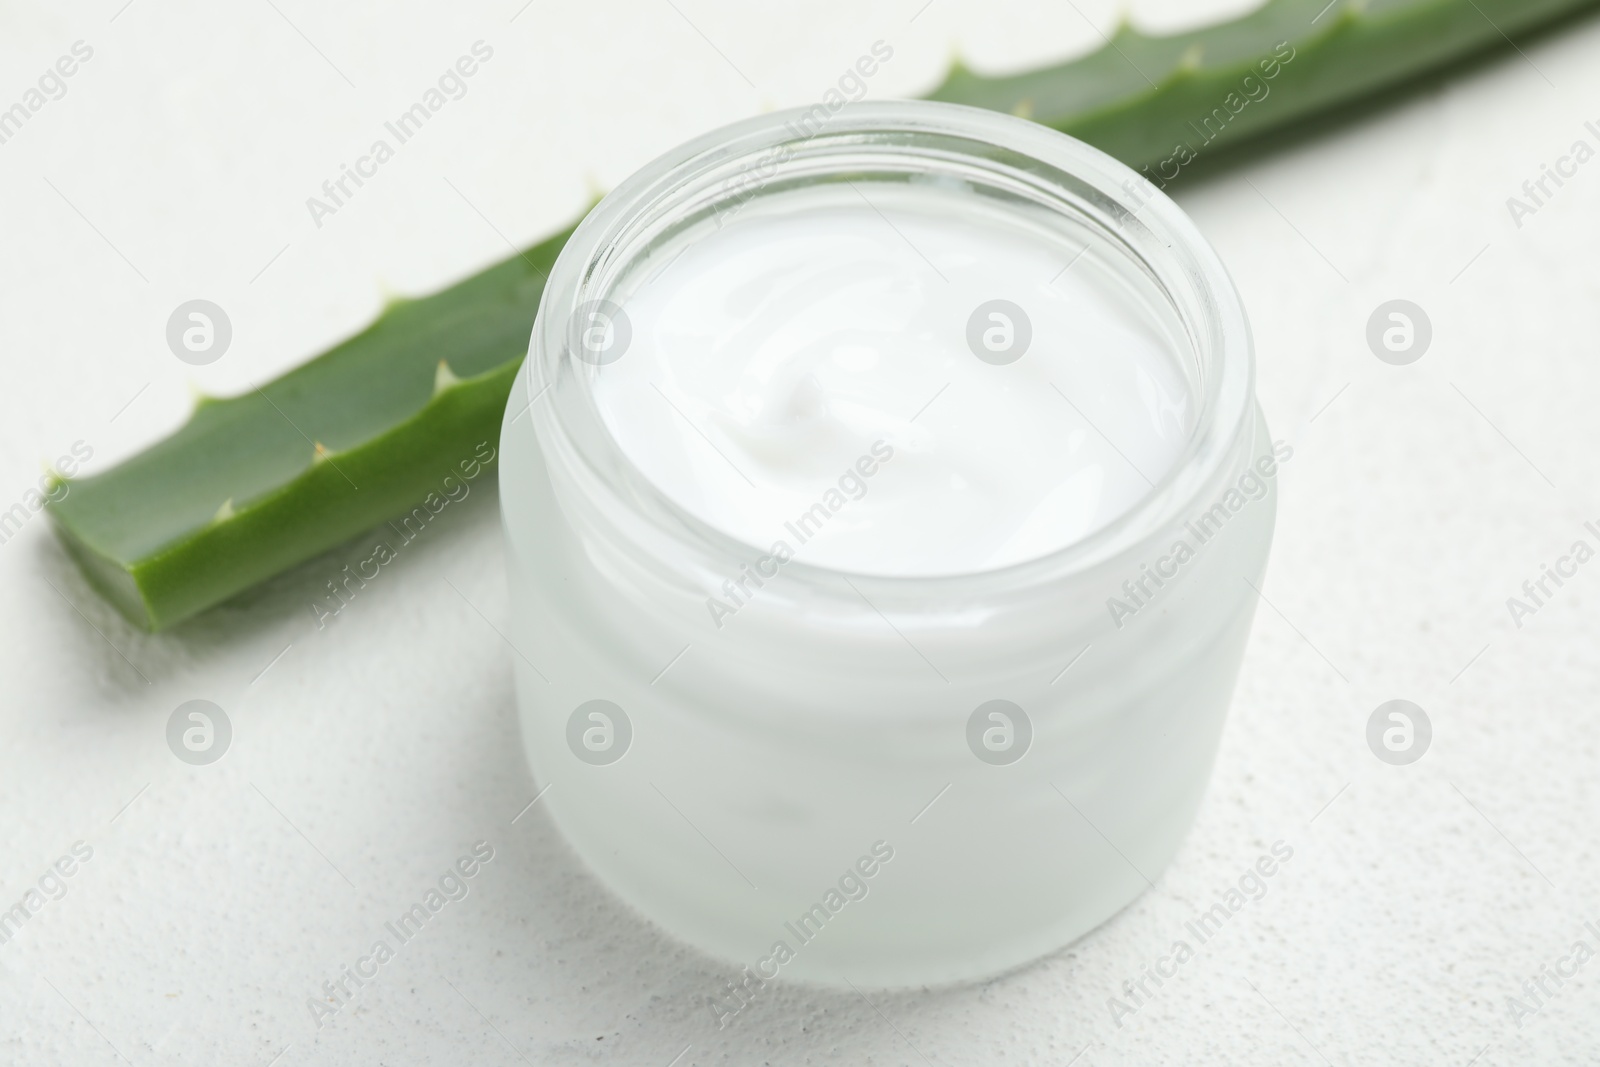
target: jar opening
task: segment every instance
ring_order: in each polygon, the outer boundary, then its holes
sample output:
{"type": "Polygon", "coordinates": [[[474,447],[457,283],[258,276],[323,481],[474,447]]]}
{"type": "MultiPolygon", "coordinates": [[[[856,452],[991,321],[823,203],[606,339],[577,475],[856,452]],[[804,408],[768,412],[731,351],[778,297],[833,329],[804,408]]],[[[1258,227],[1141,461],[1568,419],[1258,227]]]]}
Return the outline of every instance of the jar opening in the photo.
{"type": "MultiPolygon", "coordinates": [[[[575,461],[590,476],[585,490],[613,501],[611,512],[698,553],[767,549],[757,531],[776,517],[804,514],[805,494],[776,492],[772,514],[741,529],[739,516],[715,513],[716,487],[696,500],[682,488],[707,479],[766,483],[765,468],[753,479],[729,453],[750,467],[776,439],[789,449],[775,468],[787,472],[794,457],[823,454],[815,419],[736,427],[745,436],[716,448],[677,372],[652,377],[635,344],[640,325],[620,309],[635,307],[652,339],[668,335],[675,307],[654,308],[652,295],[667,287],[684,307],[722,309],[695,296],[696,277],[678,281],[698,250],[734,239],[757,277],[765,255],[786,239],[802,250],[819,247],[820,218],[831,220],[836,246],[854,248],[877,216],[875,255],[918,256],[946,285],[998,269],[981,248],[946,241],[955,219],[1027,240],[1065,265],[1051,290],[1039,289],[1031,316],[1013,301],[984,317],[982,285],[965,287],[968,308],[930,277],[917,314],[954,316],[939,329],[972,347],[945,387],[1009,361],[984,347],[1015,342],[1017,324],[1046,338],[1112,328],[1147,339],[1146,363],[1063,388],[1046,374],[1010,398],[1027,402],[1047,385],[1060,394],[1064,439],[1091,458],[1055,511],[1035,507],[1028,527],[1002,544],[983,525],[985,506],[947,508],[946,521],[969,522],[978,554],[909,562],[871,556],[871,529],[852,547],[849,532],[878,502],[862,503],[831,530],[833,553],[822,539],[788,565],[789,574],[853,575],[877,582],[1011,578],[1027,582],[1095,565],[1155,531],[1196,498],[1245,425],[1252,385],[1249,333],[1235,292],[1214,252],[1176,206],[1128,168],[1081,143],[1023,120],[965,107],[921,102],[849,105],[821,125],[801,112],[776,113],[710,133],[645,167],[604,200],[567,243],[545,292],[530,351],[529,399],[550,395],[534,412],[542,448],[575,461]],[[649,448],[672,425],[698,433],[727,465],[702,448],[704,467],[674,487],[668,451],[649,448]],[[608,399],[605,389],[631,374],[661,395],[655,413],[608,399]],[[1117,413],[1137,420],[1154,410],[1156,421],[1118,436],[1117,413]],[[944,235],[916,220],[947,215],[944,235]],[[1115,310],[1128,324],[1088,321],[1115,310]]],[[[880,285],[867,264],[856,308],[831,289],[821,306],[877,322],[908,286],[880,285]]],[[[873,440],[862,439],[860,475],[851,474],[848,449],[816,460],[825,466],[845,458],[841,500],[866,482],[873,440]]],[[[791,381],[746,403],[789,411],[804,390],[791,381]]],[[[868,356],[834,343],[826,371],[868,356]]],[[[908,356],[924,396],[943,378],[908,356]]],[[[962,448],[1013,431],[1003,414],[962,448]]],[[[1020,244],[995,254],[1007,269],[1031,253],[1020,244]]],[[[726,400],[729,382],[706,378],[704,388],[726,400]]],[[[944,470],[915,454],[919,477],[944,470]]],[[[814,270],[794,284],[815,287],[828,272],[814,270]]],[[[1061,442],[1045,441],[1044,459],[1053,462],[1061,442]]],[[[907,395],[905,414],[925,397],[907,395]]]]}

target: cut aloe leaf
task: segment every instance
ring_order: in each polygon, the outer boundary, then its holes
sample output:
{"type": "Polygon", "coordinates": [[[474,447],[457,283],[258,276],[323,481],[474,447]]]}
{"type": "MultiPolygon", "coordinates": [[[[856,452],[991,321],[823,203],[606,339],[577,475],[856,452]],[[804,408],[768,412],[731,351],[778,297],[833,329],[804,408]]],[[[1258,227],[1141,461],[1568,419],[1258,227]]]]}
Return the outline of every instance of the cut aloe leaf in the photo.
{"type": "MultiPolygon", "coordinates": [[[[66,496],[48,506],[55,528],[94,586],[133,621],[152,630],[172,625],[446,491],[446,477],[461,478],[495,446],[511,383],[525,352],[543,285],[570,229],[435,295],[393,304],[368,329],[269,384],[235,398],[203,401],[178,432],[107,472],[70,480],[66,496]]],[[[1078,59],[1026,73],[991,78],[957,67],[929,97],[1027,116],[1103,148],[1163,185],[1196,158],[1383,90],[1596,4],[1595,0],[1272,0],[1250,16],[1185,34],[1154,38],[1123,27],[1101,48],[1078,59]]]]}
{"type": "Polygon", "coordinates": [[[392,303],[368,329],[270,383],[234,398],[202,400],[187,423],[171,436],[103,474],[69,480],[67,495],[49,508],[57,531],[94,586],[135,622],[152,629],[164,628],[420,504],[482,467],[484,448],[493,456],[512,381],[528,345],[532,320],[545,280],[570,230],[432,296],[392,303]]]}

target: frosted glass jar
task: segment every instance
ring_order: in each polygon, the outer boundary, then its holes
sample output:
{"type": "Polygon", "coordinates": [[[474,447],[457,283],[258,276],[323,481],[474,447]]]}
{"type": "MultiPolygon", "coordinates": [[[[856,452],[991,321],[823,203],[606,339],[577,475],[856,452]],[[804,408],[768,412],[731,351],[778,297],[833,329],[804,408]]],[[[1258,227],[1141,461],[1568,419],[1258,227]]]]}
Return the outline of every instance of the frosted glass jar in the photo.
{"type": "MultiPolygon", "coordinates": [[[[780,112],[719,130],[668,153],[617,187],[578,228],[554,268],[503,429],[501,486],[511,585],[511,634],[524,742],[543,807],[600,881],[671,935],[749,970],[747,989],[774,978],[881,987],[965,981],[1009,969],[1066,945],[1128,904],[1156,878],[1178,848],[1205,790],[1272,537],[1278,461],[1254,399],[1251,339],[1238,297],[1215,253],[1176,206],[1127,168],[1081,143],[1020,119],[942,104],[854,105],[823,121],[780,112]],[[910,187],[947,193],[951,212],[1007,212],[1125,284],[1153,326],[1172,340],[1192,425],[1175,463],[1122,515],[1063,548],[1004,567],[930,576],[843,572],[795,558],[775,567],[766,544],[743,543],[676,504],[621,448],[596,403],[619,304],[686,247],[743,213],[805,211],[804,191],[848,186],[876,203],[910,187]],[[707,603],[752,567],[766,577],[731,619],[717,619],[707,603]]],[[[739,1000],[711,1009],[724,1022],[739,1000]]]]}

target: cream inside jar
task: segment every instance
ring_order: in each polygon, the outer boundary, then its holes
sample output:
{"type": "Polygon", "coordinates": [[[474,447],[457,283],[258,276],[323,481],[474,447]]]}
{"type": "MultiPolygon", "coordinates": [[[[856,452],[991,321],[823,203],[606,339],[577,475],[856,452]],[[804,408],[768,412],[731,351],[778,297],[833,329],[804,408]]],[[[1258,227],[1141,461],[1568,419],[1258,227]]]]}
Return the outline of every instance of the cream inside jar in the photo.
{"type": "Polygon", "coordinates": [[[652,266],[626,284],[623,327],[596,313],[583,340],[608,352],[591,385],[605,425],[634,464],[675,503],[715,528],[756,547],[782,545],[815,566],[881,575],[943,575],[988,570],[1043,556],[1102,528],[1143,497],[1174,463],[1193,429],[1194,405],[1179,363],[1181,342],[1116,259],[1095,253],[1086,235],[1022,223],[1014,213],[998,212],[957,183],[874,185],[834,183],[789,192],[652,256],[652,266]]]}

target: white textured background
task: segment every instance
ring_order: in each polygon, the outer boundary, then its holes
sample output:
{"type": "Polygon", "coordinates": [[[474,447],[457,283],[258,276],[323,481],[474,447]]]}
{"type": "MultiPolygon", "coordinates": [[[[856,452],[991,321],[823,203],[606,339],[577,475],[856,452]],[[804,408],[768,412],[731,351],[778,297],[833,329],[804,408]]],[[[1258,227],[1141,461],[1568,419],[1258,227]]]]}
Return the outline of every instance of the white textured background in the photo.
{"type": "MultiPolygon", "coordinates": [[[[494,630],[507,608],[494,491],[485,479],[323,632],[306,603],[352,553],[323,559],[171,636],[139,635],[95,600],[37,517],[0,552],[0,906],[9,906],[79,839],[95,853],[0,955],[0,1060],[21,1064],[672,1063],[1068,1064],[1578,1064],[1600,1060],[1600,963],[1591,962],[1519,1027],[1505,1000],[1599,921],[1597,561],[1517,630],[1504,601],[1599,519],[1600,160],[1517,230],[1504,201],[1600,118],[1600,21],[1588,20],[1380,109],[1204,177],[1178,194],[1232,269],[1256,325],[1260,394],[1274,433],[1293,442],[1270,573],[1212,787],[1189,842],[1153,892],[1073,948],[980,987],[871,997],[781,987],[719,1034],[704,1003],[732,973],[664,939],[595,886],[535,807],[512,824],[534,793],[519,752],[506,650],[494,630]],[[492,842],[496,859],[336,1020],[318,1030],[305,1003],[478,838],[492,842]],[[1120,1028],[1106,1003],[1278,838],[1295,851],[1269,888],[1120,1028]],[[1413,767],[1387,767],[1365,747],[1366,717],[1393,696],[1418,701],[1435,724],[1433,749],[1413,767]],[[1369,313],[1394,296],[1419,302],[1436,328],[1432,350],[1409,368],[1380,364],[1362,338],[1369,313]],[[199,696],[227,709],[236,737],[222,762],[195,769],[172,758],[163,735],[172,708],[199,696]]],[[[962,0],[750,6],[728,0],[322,5],[299,0],[99,0],[75,5],[7,4],[0,14],[0,108],[80,38],[95,55],[0,154],[0,510],[22,497],[45,461],[82,439],[99,469],[182,421],[193,388],[226,393],[271,376],[366,322],[387,292],[425,292],[565,223],[588,196],[689,135],[764,108],[812,102],[876,38],[896,48],[871,94],[909,96],[934,84],[954,49],[982,69],[1018,68],[1085,49],[1098,38],[1072,5],[962,0]],[[496,52],[470,86],[320,231],[303,203],[480,37],[496,52]],[[199,295],[228,309],[236,339],[221,363],[194,370],[170,356],[162,332],[174,305],[199,295]]],[[[1147,25],[1217,18],[1223,3],[1140,7],[1147,25]]],[[[1081,3],[1084,15],[1109,26],[1110,5],[1081,3]]]]}

